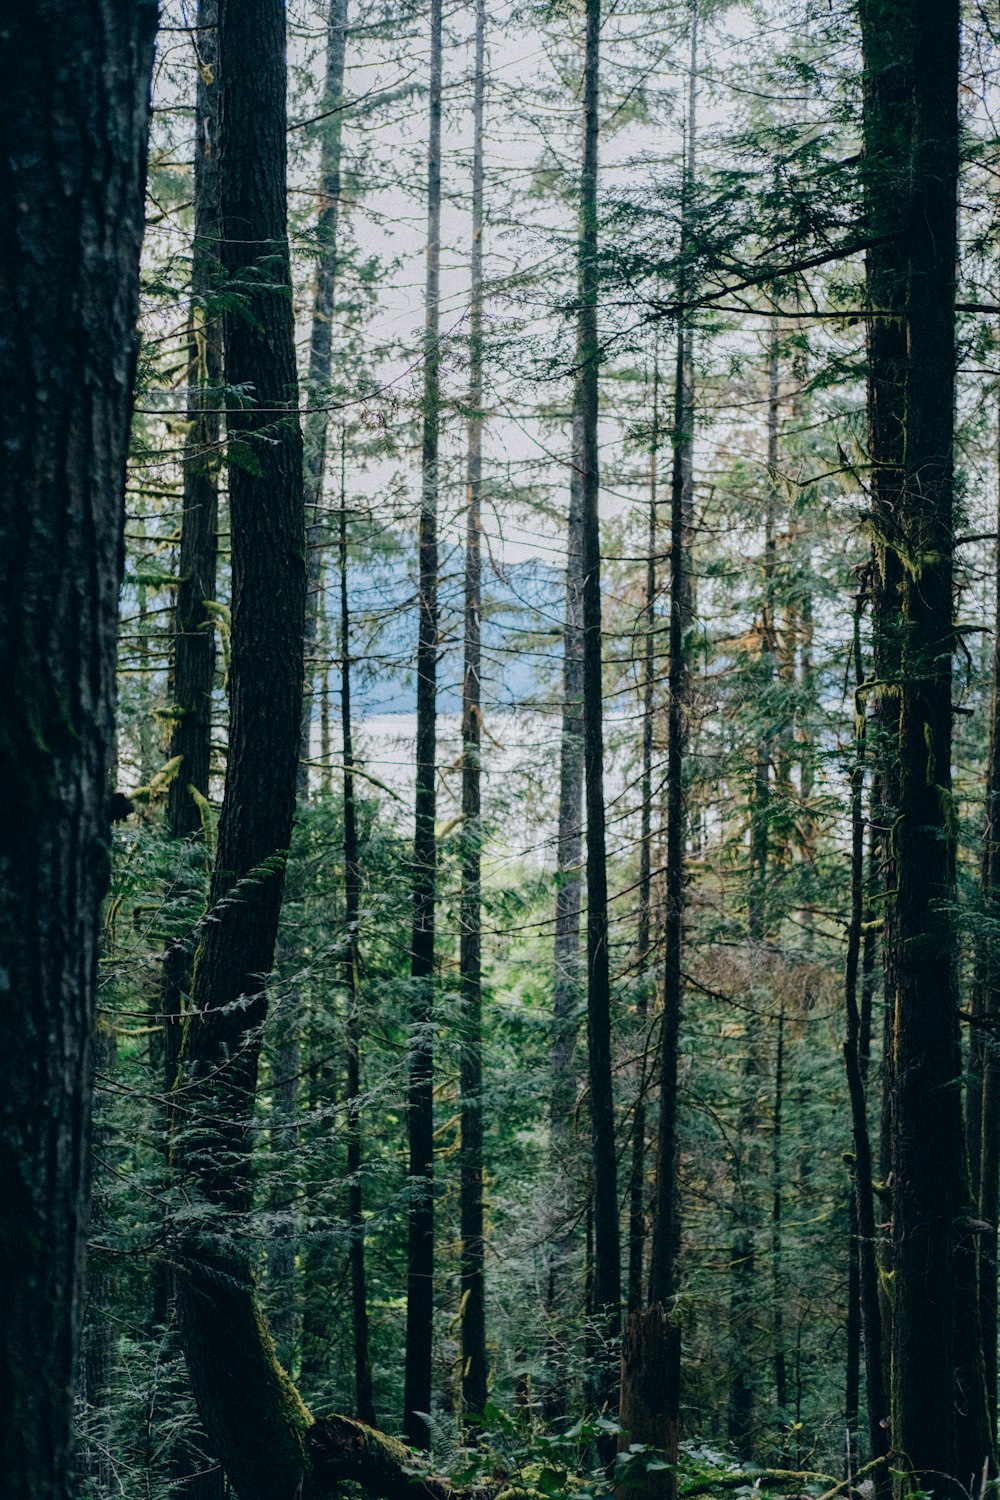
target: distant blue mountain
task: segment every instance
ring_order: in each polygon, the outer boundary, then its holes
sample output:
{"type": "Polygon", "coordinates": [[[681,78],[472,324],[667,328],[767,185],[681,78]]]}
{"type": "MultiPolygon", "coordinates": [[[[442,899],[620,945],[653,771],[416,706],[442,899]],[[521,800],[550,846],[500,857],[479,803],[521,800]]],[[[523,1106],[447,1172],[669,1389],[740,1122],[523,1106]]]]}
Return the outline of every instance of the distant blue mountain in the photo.
{"type": "MultiPolygon", "coordinates": [[[[561,568],[536,560],[513,563],[499,572],[483,549],[482,696],[485,707],[513,706],[550,694],[561,670],[561,631],[564,603],[564,578],[561,568]]],[[[395,712],[414,712],[416,702],[414,665],[417,636],[417,583],[415,558],[399,556],[349,564],[348,595],[351,615],[352,705],[359,717],[395,712]]],[[[463,603],[462,551],[457,548],[443,555],[439,590],[442,648],[438,669],[438,708],[443,714],[461,710],[463,603]]],[[[330,640],[335,642],[340,600],[336,589],[327,590],[330,640]]]]}

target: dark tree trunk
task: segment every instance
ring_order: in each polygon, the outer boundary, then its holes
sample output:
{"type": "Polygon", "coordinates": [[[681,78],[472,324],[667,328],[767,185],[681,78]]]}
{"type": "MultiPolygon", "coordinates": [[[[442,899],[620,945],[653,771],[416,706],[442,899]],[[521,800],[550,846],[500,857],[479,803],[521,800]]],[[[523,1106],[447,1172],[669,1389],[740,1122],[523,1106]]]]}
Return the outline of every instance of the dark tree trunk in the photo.
{"type": "MultiPolygon", "coordinates": [[[[691,318],[682,312],[678,317],[673,409],[669,587],[665,932],[664,941],[663,1012],[660,1047],[659,1112],[655,1206],[649,1301],[669,1306],[677,1290],[680,1231],[678,1188],[677,1094],[684,929],[686,812],[684,785],[684,757],[687,740],[690,682],[684,641],[693,617],[693,597],[688,564],[692,531],[694,406],[691,318]]],[[[695,169],[698,57],[698,0],[691,0],[688,132],[683,189],[680,300],[684,301],[690,290],[686,263],[695,169]]]]}
{"type": "MultiPolygon", "coordinates": [[[[327,529],[321,515],[328,431],[335,287],[338,263],[337,233],[341,176],[342,100],[347,38],[347,0],[331,0],[328,16],[320,150],[320,206],[316,228],[316,269],[306,389],[308,411],[304,431],[304,485],[306,524],[307,595],[304,646],[305,667],[300,756],[297,779],[298,803],[303,809],[309,801],[316,676],[325,682],[325,665],[317,661],[322,633],[324,547],[327,529]]],[[[296,1225],[287,1208],[290,1174],[299,1136],[299,1089],[304,996],[292,993],[276,1023],[272,1055],[272,1144],[278,1165],[273,1186],[278,1216],[271,1232],[268,1250],[268,1287],[272,1329],[281,1361],[291,1362],[302,1327],[296,1294],[296,1225]]],[[[292,973],[303,969],[303,954],[294,942],[284,956],[292,973]]]]}
{"type": "Polygon", "coordinates": [[[996,1032],[1000,1019],[1000,976],[994,925],[1000,911],[1000,712],[1000,546],[998,542],[996,565],[996,615],[993,652],[991,718],[981,879],[983,908],[988,920],[979,956],[981,1029],[977,1041],[986,1040],[982,1052],[981,1118],[979,1129],[978,1181],[973,1177],[973,1188],[978,1187],[979,1218],[989,1227],[983,1230],[979,1241],[979,1288],[986,1389],[991,1433],[997,1430],[997,1222],[1000,1209],[1000,1038],[996,1032]]]}
{"type": "Polygon", "coordinates": [[[413,854],[413,923],[411,949],[412,1000],[408,1066],[409,1218],[407,1273],[407,1304],[403,1425],[405,1437],[414,1447],[429,1448],[430,1434],[425,1414],[431,1411],[434,1290],[433,1113],[433,987],[437,861],[435,829],[436,807],[436,686],[438,639],[438,552],[437,535],[440,380],[439,317],[441,206],[441,138],[442,0],[431,0],[430,33],[430,112],[427,185],[428,231],[426,262],[422,468],[419,547],[415,828],[413,854]]]}
{"type": "Polygon", "coordinates": [[[481,736],[481,554],[483,294],[482,255],[484,166],[483,153],[485,70],[485,0],[476,0],[470,336],[470,356],[464,642],[462,803],[463,825],[460,963],[462,1007],[461,1048],[461,1179],[460,1184],[462,1401],[465,1412],[481,1414],[486,1405],[488,1373],[485,1324],[483,1107],[482,1096],[481,886],[481,803],[480,780],[481,736]]]}
{"type": "Polygon", "coordinates": [[[0,27],[0,405],[0,690],[5,713],[0,748],[5,810],[0,822],[0,1056],[0,1471],[8,1493],[45,1500],[65,1500],[72,1485],[71,1430],[83,1293],[83,1258],[88,1219],[92,1052],[100,904],[108,883],[110,824],[107,781],[113,758],[117,600],[121,572],[124,474],[131,406],[149,87],[157,7],[147,1],[111,7],[91,0],[12,1],[0,27]]]}
{"type": "Polygon", "coordinates": [[[299,795],[303,801],[308,797],[312,722],[323,594],[322,565],[325,529],[321,514],[329,416],[336,282],[339,256],[337,234],[340,208],[344,78],[348,27],[348,0],[329,0],[320,151],[320,207],[316,228],[316,270],[306,389],[308,411],[304,426],[304,473],[307,537],[307,596],[305,642],[305,692],[303,697],[302,754],[299,770],[299,795]]]}
{"type": "Polygon", "coordinates": [[[185,1026],[175,1118],[175,1158],[193,1204],[204,1206],[204,1223],[187,1229],[177,1255],[176,1293],[182,1341],[201,1418],[242,1500],[288,1500],[299,1491],[306,1415],[262,1325],[250,1252],[230,1233],[251,1208],[251,1133],[259,1054],[294,809],[300,745],[305,577],[302,469],[286,218],[285,12],[281,0],[219,0],[220,191],[225,271],[245,300],[225,318],[226,385],[252,390],[254,403],[229,414],[233,599],[230,682],[231,723],[226,781],[210,895],[211,914],[196,957],[192,1009],[185,1026]]]}
{"type": "Polygon", "coordinates": [[[545,1400],[546,1414],[550,1422],[564,1414],[567,1377],[562,1329],[573,1237],[573,1205],[571,1200],[573,1116],[577,1091],[576,1046],[581,997],[580,929],[582,896],[584,748],[583,734],[582,513],[580,414],[574,409],[567,529],[566,596],[563,635],[563,672],[559,788],[551,1057],[550,1142],[552,1185],[551,1232],[546,1297],[550,1328],[549,1357],[552,1373],[545,1400]]]}
{"type": "Polygon", "coordinates": [[[784,1421],[787,1402],[787,1366],[784,1342],[784,1291],[782,1213],[782,1152],[781,1147],[783,1115],[785,1022],[784,1002],[779,1005],[776,1048],[771,1171],[772,1200],[771,1225],[773,1356],[775,1395],[779,1421],[784,1421]]]}
{"type": "Polygon", "coordinates": [[[359,1000],[359,933],[361,888],[355,788],[351,694],[350,614],[349,605],[346,490],[344,482],[345,435],[341,438],[341,500],[339,520],[339,570],[340,604],[339,647],[341,663],[341,722],[342,732],[346,950],[344,962],[344,978],[348,1004],[347,1043],[347,1093],[348,1115],[347,1149],[349,1248],[357,1415],[366,1425],[376,1425],[370,1354],[362,1181],[361,1120],[361,1044],[363,1032],[359,1000]]]}
{"type": "Polygon", "coordinates": [[[615,1490],[616,1500],[634,1496],[642,1500],[675,1500],[677,1492],[678,1428],[680,1370],[680,1329],[668,1319],[662,1304],[657,1303],[633,1312],[627,1317],[622,1343],[619,1453],[637,1445],[672,1467],[652,1469],[634,1476],[615,1490]]]}
{"type": "MultiPolygon", "coordinates": [[[[731,1254],[732,1282],[730,1307],[733,1355],[728,1432],[742,1456],[751,1457],[754,1443],[755,1389],[751,1352],[759,1212],[757,1198],[761,1161],[757,1140],[760,1128],[759,1094],[763,1064],[759,1023],[752,1017],[748,1021],[738,1133],[746,1154],[736,1210],[736,1223],[731,1254]]],[[[775,597],[778,436],[780,391],[777,324],[773,319],[769,336],[768,375],[767,477],[764,520],[763,592],[760,619],[760,691],[766,693],[774,679],[776,663],[775,597]]],[[[748,937],[756,957],[767,936],[770,833],[771,764],[774,746],[770,723],[765,724],[758,741],[751,808],[748,937]]]]}
{"type": "Polygon", "coordinates": [[[587,843],[587,903],[588,1055],[594,1179],[594,1313],[602,1345],[596,1387],[600,1403],[612,1399],[618,1375],[611,1348],[620,1331],[621,1278],[611,1032],[611,1012],[605,831],[599,492],[598,408],[599,349],[597,327],[599,272],[597,261],[597,202],[600,0],[587,0],[579,256],[579,307],[577,341],[577,402],[581,417],[583,586],[583,680],[585,791],[587,843]]]}
{"type": "MultiPolygon", "coordinates": [[[[872,1154],[868,1127],[866,1093],[871,1014],[870,1001],[858,1010],[858,984],[865,900],[864,884],[865,834],[863,803],[867,725],[863,700],[864,675],[860,634],[861,598],[856,605],[854,628],[855,683],[856,689],[855,761],[851,775],[851,905],[845,966],[845,999],[846,1031],[844,1049],[851,1114],[854,1153],[850,1251],[856,1290],[857,1335],[864,1343],[870,1458],[886,1457],[889,1448],[887,1382],[884,1364],[882,1316],[880,1302],[872,1154]]],[[[851,1422],[851,1391],[848,1406],[848,1425],[852,1432],[857,1419],[857,1391],[855,1387],[851,1422]]],[[[875,1477],[880,1492],[886,1493],[889,1475],[883,1469],[875,1477]]]]}
{"type": "MultiPolygon", "coordinates": [[[[220,410],[223,377],[221,315],[214,303],[219,284],[220,231],[218,153],[218,67],[217,0],[199,0],[196,39],[197,76],[195,106],[194,205],[190,314],[188,334],[188,437],[184,453],[182,518],[172,677],[173,717],[169,754],[181,762],[168,791],[167,830],[174,840],[199,840],[196,861],[184,860],[185,894],[200,907],[205,895],[205,848],[203,833],[211,767],[212,697],[215,672],[215,640],[211,609],[216,593],[220,410]]],[[[192,939],[186,931],[166,948],[161,992],[163,1087],[169,1092],[176,1078],[180,1048],[182,1011],[190,994],[193,957],[192,939]]],[[[160,1278],[157,1321],[166,1321],[166,1278],[160,1278]]]]}
{"type": "MultiPolygon", "coordinates": [[[[655,982],[650,982],[651,951],[653,747],[655,708],[655,632],[657,577],[656,555],[658,528],[659,378],[659,348],[654,349],[648,512],[642,684],[641,813],[639,864],[639,902],[637,940],[638,991],[636,1008],[641,1034],[645,1037],[651,992],[655,995],[655,982]]],[[[628,1275],[628,1312],[638,1311],[644,1300],[646,1121],[647,1064],[644,1053],[633,1117],[631,1176],[629,1188],[628,1275]]]]}
{"type": "Polygon", "coordinates": [[[961,1071],[954,951],[955,839],[951,778],[955,331],[954,327],[958,158],[959,8],[955,0],[931,6],[861,5],[867,71],[865,149],[870,194],[901,236],[893,254],[869,264],[869,299],[879,312],[870,332],[873,490],[872,524],[876,545],[877,677],[888,677],[898,710],[884,715],[896,745],[883,745],[889,770],[883,790],[891,823],[886,905],[886,991],[894,1006],[890,1118],[893,1272],[891,1409],[893,1449],[912,1486],[963,1489],[976,1482],[991,1452],[979,1331],[971,1200],[958,1081],[961,1071]],[[897,344],[880,335],[887,307],[902,307],[897,344]],[[894,430],[880,431],[879,399],[886,394],[894,430]]]}

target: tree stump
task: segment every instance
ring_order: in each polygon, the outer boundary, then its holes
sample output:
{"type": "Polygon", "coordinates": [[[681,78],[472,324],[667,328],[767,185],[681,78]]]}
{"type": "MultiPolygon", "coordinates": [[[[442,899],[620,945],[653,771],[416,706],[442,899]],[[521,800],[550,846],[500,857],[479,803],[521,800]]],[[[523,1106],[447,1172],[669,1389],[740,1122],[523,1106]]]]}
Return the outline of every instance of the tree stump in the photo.
{"type": "MultiPolygon", "coordinates": [[[[619,1452],[627,1453],[631,1446],[641,1444],[647,1450],[652,1450],[656,1458],[675,1466],[678,1458],[678,1436],[680,1369],[680,1329],[668,1317],[660,1302],[633,1312],[627,1320],[622,1344],[619,1452]]],[[[676,1500],[677,1486],[675,1467],[651,1470],[641,1477],[637,1466],[636,1477],[616,1487],[616,1500],[676,1500]]]]}

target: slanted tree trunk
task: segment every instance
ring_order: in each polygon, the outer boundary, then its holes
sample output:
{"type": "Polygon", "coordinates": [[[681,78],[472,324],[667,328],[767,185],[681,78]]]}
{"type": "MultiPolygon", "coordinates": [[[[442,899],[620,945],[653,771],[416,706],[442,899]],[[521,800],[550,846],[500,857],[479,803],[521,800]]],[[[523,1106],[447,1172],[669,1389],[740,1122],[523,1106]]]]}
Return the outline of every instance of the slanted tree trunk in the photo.
{"type": "Polygon", "coordinates": [[[430,110],[427,189],[428,235],[426,258],[422,466],[419,546],[415,827],[413,853],[413,922],[411,946],[411,1023],[408,1063],[409,1210],[403,1428],[407,1440],[417,1448],[429,1448],[430,1436],[426,1415],[431,1411],[434,1289],[433,1113],[433,987],[437,861],[435,828],[436,808],[436,683],[438,640],[438,554],[437,533],[440,382],[439,313],[441,209],[441,140],[442,0],[431,0],[430,35],[430,110]]]}
{"type": "Polygon", "coordinates": [[[488,1397],[485,1302],[481,942],[481,637],[481,533],[483,358],[483,287],[482,252],[484,171],[483,150],[485,74],[485,0],[476,0],[470,335],[469,425],[468,432],[463,702],[462,812],[463,816],[460,964],[462,1006],[461,1049],[460,1300],[463,1410],[482,1414],[488,1397]]]}
{"type": "Polygon", "coordinates": [[[600,0],[587,0],[583,116],[583,161],[580,192],[580,232],[578,258],[577,399],[581,417],[583,589],[583,683],[585,791],[587,843],[587,967],[588,1065],[594,1177],[594,1301],[596,1326],[602,1342],[596,1384],[599,1403],[612,1399],[617,1375],[611,1348],[620,1331],[621,1275],[617,1191],[617,1168],[612,1065],[610,980],[605,833],[601,599],[599,512],[598,385],[600,355],[597,332],[599,273],[597,261],[597,204],[600,0]]]}
{"type": "Polygon", "coordinates": [[[117,599],[122,564],[124,471],[131,409],[149,90],[157,7],[147,0],[116,7],[85,0],[55,0],[44,7],[18,0],[5,8],[0,35],[0,415],[0,692],[4,706],[0,750],[4,805],[0,829],[0,1465],[7,1492],[39,1500],[67,1500],[72,1486],[71,1433],[83,1291],[83,1260],[89,1208],[92,1045],[100,906],[108,883],[110,832],[108,773],[113,760],[117,599]]]}

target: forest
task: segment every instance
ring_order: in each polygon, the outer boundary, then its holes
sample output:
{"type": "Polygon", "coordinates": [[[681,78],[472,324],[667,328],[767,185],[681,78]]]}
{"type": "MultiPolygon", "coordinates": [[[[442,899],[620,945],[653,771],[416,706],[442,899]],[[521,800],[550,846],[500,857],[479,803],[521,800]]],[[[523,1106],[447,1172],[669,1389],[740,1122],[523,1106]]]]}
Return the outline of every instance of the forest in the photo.
{"type": "Polygon", "coordinates": [[[1000,1086],[1000,13],[991,0],[4,0],[0,18],[0,1492],[12,1500],[719,1500],[984,1500],[998,1493],[1000,1086]]]}

